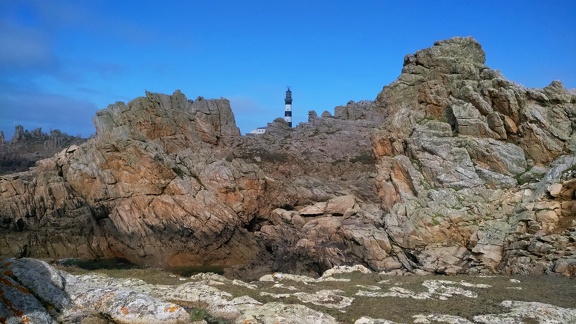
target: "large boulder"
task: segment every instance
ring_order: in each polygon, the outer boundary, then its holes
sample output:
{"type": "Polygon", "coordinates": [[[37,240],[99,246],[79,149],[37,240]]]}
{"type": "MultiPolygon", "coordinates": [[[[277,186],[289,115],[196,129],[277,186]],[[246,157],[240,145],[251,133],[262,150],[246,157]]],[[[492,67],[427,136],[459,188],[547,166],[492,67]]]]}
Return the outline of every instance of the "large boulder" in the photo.
{"type": "Polygon", "coordinates": [[[3,302],[0,306],[0,319],[9,323],[52,323],[65,322],[104,321],[107,317],[118,323],[189,323],[189,315],[181,306],[163,301],[154,297],[121,287],[106,288],[101,285],[92,285],[77,278],[67,273],[56,269],[44,262],[33,259],[0,259],[0,294],[3,302]]]}
{"type": "MultiPolygon", "coordinates": [[[[541,190],[532,195],[526,186],[539,187],[555,184],[562,188],[560,172],[546,169],[550,162],[566,166],[568,156],[573,156],[574,124],[573,119],[576,114],[575,96],[569,92],[556,80],[543,90],[527,89],[507,80],[497,72],[484,66],[485,56],[480,45],[469,37],[445,40],[405,58],[402,75],[378,94],[376,106],[388,116],[388,122],[371,136],[378,167],[377,185],[382,207],[388,211],[385,222],[390,238],[412,256],[413,266],[432,272],[505,271],[515,273],[526,273],[537,264],[541,272],[554,271],[554,260],[566,258],[560,254],[542,261],[545,252],[553,253],[573,244],[567,236],[575,226],[569,212],[562,212],[561,206],[573,206],[568,202],[560,203],[558,198],[543,195],[541,190]],[[547,239],[546,247],[534,243],[534,235],[557,235],[547,239]],[[556,202],[538,204],[535,208],[528,204],[529,199],[550,199],[556,202]],[[516,263],[526,262],[520,256],[528,257],[528,267],[515,267],[516,263]],[[541,167],[545,169],[538,177],[529,171],[541,167]],[[526,240],[526,244],[515,243],[526,240]]],[[[559,262],[559,272],[567,271],[566,262],[559,262]]]]}

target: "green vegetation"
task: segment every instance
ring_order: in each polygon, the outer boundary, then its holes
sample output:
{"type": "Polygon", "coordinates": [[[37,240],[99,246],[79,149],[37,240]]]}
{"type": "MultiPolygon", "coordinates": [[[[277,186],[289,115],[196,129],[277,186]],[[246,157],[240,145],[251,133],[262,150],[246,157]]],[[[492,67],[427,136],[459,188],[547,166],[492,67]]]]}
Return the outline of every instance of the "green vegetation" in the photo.
{"type": "Polygon", "coordinates": [[[431,220],[434,225],[440,225],[443,218],[441,214],[437,213],[436,213],[432,216],[431,220]]]}
{"type": "Polygon", "coordinates": [[[204,320],[206,323],[211,324],[226,324],[230,323],[230,322],[224,319],[216,317],[211,316],[205,309],[196,307],[191,307],[193,308],[187,308],[187,310],[190,315],[190,320],[193,321],[200,321],[204,320]]]}
{"type": "Polygon", "coordinates": [[[190,320],[193,321],[200,321],[205,319],[209,315],[205,309],[199,308],[193,308],[189,310],[188,311],[190,315],[190,320]]]}

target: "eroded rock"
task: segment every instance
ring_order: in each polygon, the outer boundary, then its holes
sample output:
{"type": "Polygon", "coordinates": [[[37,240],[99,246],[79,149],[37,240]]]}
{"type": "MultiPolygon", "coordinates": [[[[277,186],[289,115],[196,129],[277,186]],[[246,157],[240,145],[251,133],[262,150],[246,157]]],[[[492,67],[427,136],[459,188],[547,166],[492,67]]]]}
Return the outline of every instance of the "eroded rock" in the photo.
{"type": "MultiPolygon", "coordinates": [[[[0,253],[4,255],[54,258],[71,257],[89,258],[124,257],[135,263],[154,266],[215,265],[227,267],[227,275],[255,279],[271,271],[316,276],[337,265],[363,264],[372,270],[390,273],[546,273],[556,271],[570,273],[567,267],[574,256],[575,209],[573,173],[575,140],[573,118],[576,114],[574,94],[557,81],[542,89],[525,89],[485,65],[485,53],[475,39],[456,37],[406,56],[400,77],[381,91],[374,101],[351,102],[321,116],[311,111],[308,122],[292,128],[281,118],[272,122],[263,136],[240,136],[229,102],[225,99],[187,99],[179,90],[170,95],[149,93],[130,102],[113,104],[97,113],[94,119],[97,135],[82,145],[70,145],[52,158],[39,161],[33,171],[0,177],[0,253]]],[[[16,142],[26,136],[20,129],[16,142]]]]}

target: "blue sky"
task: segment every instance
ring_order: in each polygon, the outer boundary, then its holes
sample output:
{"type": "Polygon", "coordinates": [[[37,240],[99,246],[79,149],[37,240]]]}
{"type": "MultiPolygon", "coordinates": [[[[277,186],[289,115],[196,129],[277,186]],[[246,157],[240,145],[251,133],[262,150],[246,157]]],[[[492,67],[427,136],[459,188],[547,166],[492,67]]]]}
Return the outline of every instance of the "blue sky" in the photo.
{"type": "Polygon", "coordinates": [[[0,128],[8,138],[12,137],[15,125],[21,124],[27,129],[59,129],[69,134],[87,136],[94,132],[92,118],[97,110],[117,101],[129,101],[144,94],[145,90],[170,94],[178,88],[191,100],[197,97],[230,99],[240,132],[244,133],[284,115],[284,92],[287,85],[292,86],[294,124],[307,121],[308,110],[333,112],[335,106],[346,104],[350,100],[373,100],[381,89],[399,76],[405,55],[433,45],[434,41],[457,36],[473,36],[481,43],[487,55],[487,66],[500,71],[509,79],[529,87],[543,88],[553,80],[561,80],[567,88],[576,88],[576,1],[502,1],[490,0],[444,1],[322,0],[264,1],[90,0],[0,0],[0,128]]]}

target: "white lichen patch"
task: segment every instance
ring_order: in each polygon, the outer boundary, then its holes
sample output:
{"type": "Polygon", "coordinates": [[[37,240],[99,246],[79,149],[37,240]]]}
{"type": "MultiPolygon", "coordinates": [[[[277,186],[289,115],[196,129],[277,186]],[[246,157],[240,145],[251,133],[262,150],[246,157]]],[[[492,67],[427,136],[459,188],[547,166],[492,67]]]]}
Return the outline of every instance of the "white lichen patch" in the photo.
{"type": "Polygon", "coordinates": [[[492,286],[488,284],[477,284],[469,283],[463,280],[462,280],[458,283],[461,285],[465,287],[483,288],[491,288],[492,286]]]}
{"type": "Polygon", "coordinates": [[[269,296],[274,298],[281,299],[292,297],[296,298],[302,302],[307,303],[312,303],[312,304],[329,308],[340,309],[346,308],[352,304],[354,298],[340,295],[344,292],[340,290],[321,290],[311,294],[312,293],[299,292],[290,294],[288,293],[276,294],[265,292],[260,293],[261,296],[269,296]]]}
{"type": "Polygon", "coordinates": [[[316,279],[310,277],[299,275],[288,274],[282,273],[272,273],[274,274],[270,274],[262,276],[259,280],[259,281],[264,282],[275,282],[280,281],[287,280],[304,283],[304,284],[316,282],[316,279]]]}
{"type": "Polygon", "coordinates": [[[253,290],[255,290],[259,287],[255,286],[257,285],[246,283],[240,280],[234,279],[232,282],[232,284],[243,287],[253,290]]]}
{"type": "Polygon", "coordinates": [[[452,315],[436,314],[431,314],[425,315],[423,314],[413,315],[414,320],[413,323],[425,324],[438,323],[438,322],[452,324],[473,324],[473,322],[461,317],[452,315]]]}
{"type": "Polygon", "coordinates": [[[383,289],[381,287],[373,285],[355,285],[355,287],[357,287],[373,291],[379,290],[383,289]]]}
{"type": "Polygon", "coordinates": [[[322,275],[321,278],[331,277],[336,274],[350,273],[357,272],[363,273],[366,274],[372,273],[372,271],[364,266],[362,265],[355,265],[353,266],[337,266],[325,271],[322,275]]]}
{"type": "Polygon", "coordinates": [[[241,296],[231,300],[230,303],[232,305],[263,305],[260,302],[248,296],[241,296]]]}
{"type": "Polygon", "coordinates": [[[576,323],[576,309],[572,308],[565,308],[538,302],[504,301],[500,304],[506,308],[510,308],[510,312],[502,314],[491,314],[474,316],[473,321],[480,323],[525,323],[529,321],[535,321],[539,323],[553,324],[576,323]]]}
{"type": "Polygon", "coordinates": [[[259,296],[269,296],[278,299],[282,299],[289,298],[294,295],[289,293],[284,293],[276,294],[267,292],[263,291],[265,292],[260,292],[259,296]]]}
{"type": "Polygon", "coordinates": [[[476,292],[458,287],[460,285],[465,287],[484,288],[490,287],[490,285],[480,284],[472,284],[464,281],[458,282],[443,280],[426,280],[421,284],[429,290],[426,292],[417,292],[404,288],[396,286],[392,287],[386,292],[382,292],[362,287],[366,290],[359,290],[356,294],[357,296],[372,297],[389,297],[410,298],[420,300],[434,298],[444,300],[456,296],[462,296],[470,298],[475,298],[479,295],[476,292]]]}
{"type": "Polygon", "coordinates": [[[281,273],[274,273],[272,274],[265,275],[259,278],[259,281],[264,282],[276,282],[289,280],[290,281],[299,282],[305,284],[327,282],[331,281],[334,282],[350,282],[352,279],[344,278],[334,278],[330,276],[323,277],[317,278],[317,279],[305,276],[281,273]]]}
{"type": "Polygon", "coordinates": [[[427,287],[430,294],[432,295],[436,295],[438,299],[446,299],[454,296],[455,295],[460,295],[471,298],[475,298],[479,295],[475,292],[458,287],[452,286],[460,283],[450,281],[442,280],[427,280],[422,283],[423,286],[427,287]]]}
{"type": "Polygon", "coordinates": [[[365,316],[363,316],[354,322],[354,324],[397,324],[399,323],[395,322],[383,319],[376,319],[365,316]]]}
{"type": "Polygon", "coordinates": [[[395,286],[390,288],[388,292],[369,291],[361,290],[356,293],[357,296],[370,297],[378,298],[381,297],[391,297],[406,298],[410,298],[422,300],[431,298],[430,294],[426,292],[417,293],[407,289],[400,287],[395,286]]]}
{"type": "Polygon", "coordinates": [[[348,278],[340,278],[326,277],[324,278],[319,278],[315,281],[318,282],[349,282],[352,280],[348,278]]]}
{"type": "Polygon", "coordinates": [[[298,290],[297,288],[293,286],[288,286],[280,283],[276,283],[271,287],[274,288],[281,289],[285,289],[293,291],[298,290]]]}
{"type": "Polygon", "coordinates": [[[293,304],[285,304],[273,302],[271,303],[267,303],[259,307],[244,309],[241,315],[236,318],[235,323],[311,323],[334,324],[339,322],[333,317],[329,315],[309,308],[303,305],[293,304]]]}

